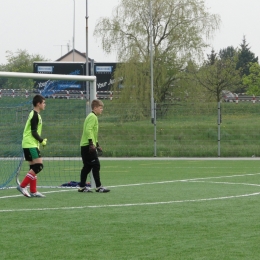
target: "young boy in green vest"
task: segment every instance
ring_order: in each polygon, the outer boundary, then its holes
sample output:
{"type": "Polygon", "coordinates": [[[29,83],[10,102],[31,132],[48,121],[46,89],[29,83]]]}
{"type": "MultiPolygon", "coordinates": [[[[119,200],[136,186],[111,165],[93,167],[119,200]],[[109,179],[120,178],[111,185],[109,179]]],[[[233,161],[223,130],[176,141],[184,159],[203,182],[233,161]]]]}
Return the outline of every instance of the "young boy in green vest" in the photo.
{"type": "Polygon", "coordinates": [[[34,108],[29,114],[24,130],[23,135],[22,146],[24,154],[25,160],[28,161],[30,169],[21,183],[17,186],[17,190],[27,197],[44,197],[46,196],[37,191],[37,175],[43,168],[43,163],[39,148],[40,144],[44,147],[47,143],[47,139],[43,139],[41,136],[42,128],[42,119],[40,115],[40,112],[45,109],[46,104],[45,103],[45,98],[40,95],[36,95],[33,99],[33,104],[34,108]],[[30,187],[30,192],[28,192],[27,188],[28,184],[30,187]]]}
{"type": "Polygon", "coordinates": [[[106,193],[110,191],[110,190],[102,186],[100,179],[100,162],[98,156],[98,152],[102,152],[102,148],[98,145],[98,116],[102,114],[103,109],[104,105],[102,101],[94,99],[91,104],[92,111],[86,118],[84,122],[82,135],[80,143],[81,149],[81,155],[83,163],[83,167],[81,171],[80,179],[80,183],[79,187],[78,192],[93,192],[86,187],[86,182],[87,176],[92,169],[93,177],[95,182],[96,188],[96,192],[106,193]]]}

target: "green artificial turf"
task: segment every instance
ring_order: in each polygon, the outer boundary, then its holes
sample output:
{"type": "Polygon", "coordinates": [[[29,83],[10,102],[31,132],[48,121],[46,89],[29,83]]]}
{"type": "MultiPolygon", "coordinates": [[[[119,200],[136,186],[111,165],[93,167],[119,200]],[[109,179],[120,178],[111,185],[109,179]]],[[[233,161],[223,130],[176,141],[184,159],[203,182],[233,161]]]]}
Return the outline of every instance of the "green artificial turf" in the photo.
{"type": "MultiPolygon", "coordinates": [[[[27,198],[23,196],[14,188],[0,190],[0,211],[1,243],[0,259],[109,259],[113,260],[132,259],[217,259],[231,260],[236,259],[259,259],[260,250],[259,246],[260,226],[259,222],[260,208],[260,162],[256,160],[147,160],[101,160],[101,178],[103,185],[111,189],[111,193],[78,193],[76,189],[38,189],[45,194],[47,198],[27,198]]],[[[43,176],[39,175],[39,181],[43,176]]]]}

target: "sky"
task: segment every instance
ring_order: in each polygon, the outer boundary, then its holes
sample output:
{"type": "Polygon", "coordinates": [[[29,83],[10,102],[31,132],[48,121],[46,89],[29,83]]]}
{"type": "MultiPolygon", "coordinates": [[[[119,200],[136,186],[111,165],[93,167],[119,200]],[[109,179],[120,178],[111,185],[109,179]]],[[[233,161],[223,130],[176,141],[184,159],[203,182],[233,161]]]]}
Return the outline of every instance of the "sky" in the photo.
{"type": "MultiPolygon", "coordinates": [[[[11,51],[15,53],[19,50],[27,50],[29,54],[39,54],[49,60],[54,61],[67,53],[73,46],[73,36],[75,33],[74,43],[75,49],[81,52],[86,52],[86,14],[88,14],[88,53],[90,58],[98,62],[116,62],[116,54],[107,55],[102,49],[97,39],[93,38],[93,31],[98,20],[102,17],[110,17],[114,8],[119,4],[120,0],[0,0],[0,64],[6,64],[6,51],[11,51]],[[75,4],[75,17],[74,14],[74,2],[75,4]],[[87,9],[85,4],[88,3],[87,9]]],[[[221,49],[225,48],[229,46],[238,47],[242,42],[243,36],[245,36],[251,50],[255,55],[260,57],[260,36],[257,28],[260,23],[260,0],[205,0],[206,7],[210,13],[219,14],[221,19],[220,29],[215,34],[214,38],[207,42],[212,46],[204,52],[209,54],[212,48],[217,52],[221,49]]]]}

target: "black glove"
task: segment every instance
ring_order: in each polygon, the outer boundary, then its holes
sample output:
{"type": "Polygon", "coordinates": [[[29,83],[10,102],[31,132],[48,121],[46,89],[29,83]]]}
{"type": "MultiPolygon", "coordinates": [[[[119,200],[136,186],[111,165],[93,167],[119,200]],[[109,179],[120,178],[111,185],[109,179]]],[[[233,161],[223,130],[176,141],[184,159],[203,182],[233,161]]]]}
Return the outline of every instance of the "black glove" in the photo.
{"type": "Polygon", "coordinates": [[[97,147],[96,147],[98,155],[98,156],[102,156],[103,152],[102,147],[98,145],[100,144],[97,143],[97,147]]]}
{"type": "Polygon", "coordinates": [[[92,139],[89,139],[89,153],[96,153],[96,151],[97,151],[95,146],[92,141],[92,139]]]}

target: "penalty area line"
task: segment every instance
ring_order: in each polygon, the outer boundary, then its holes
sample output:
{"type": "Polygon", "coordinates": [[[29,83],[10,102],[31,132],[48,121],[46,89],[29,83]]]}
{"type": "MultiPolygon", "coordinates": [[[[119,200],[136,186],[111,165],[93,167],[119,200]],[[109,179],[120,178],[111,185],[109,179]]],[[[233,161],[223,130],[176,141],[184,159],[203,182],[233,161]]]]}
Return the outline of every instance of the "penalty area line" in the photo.
{"type": "Polygon", "coordinates": [[[64,210],[82,209],[91,208],[99,208],[120,207],[124,207],[145,206],[159,205],[168,204],[183,203],[196,202],[213,201],[230,199],[247,197],[260,195],[260,192],[255,193],[238,195],[209,198],[200,199],[180,200],[173,201],[157,202],[137,203],[122,204],[118,204],[100,205],[86,206],[70,207],[50,208],[36,208],[28,209],[30,208],[24,209],[16,209],[0,210],[0,213],[9,212],[18,212],[39,211],[43,211],[64,210]]]}
{"type": "MultiPolygon", "coordinates": [[[[231,178],[238,177],[253,176],[260,175],[260,173],[249,173],[251,174],[247,174],[237,175],[238,174],[232,175],[217,176],[209,177],[203,177],[188,179],[173,180],[165,181],[152,182],[142,183],[122,184],[123,185],[106,186],[109,188],[115,188],[128,187],[139,186],[148,185],[165,184],[169,183],[186,182],[198,182],[213,183],[217,183],[228,184],[228,182],[213,182],[207,181],[212,179],[231,178]]],[[[42,192],[43,194],[58,193],[71,191],[75,191],[78,187],[71,187],[69,188],[56,190],[54,191],[50,191],[42,192]]],[[[20,195],[1,196],[0,199],[4,199],[13,198],[20,196],[24,196],[20,194],[20,195]]],[[[243,183],[243,185],[254,186],[258,186],[260,185],[254,184],[249,184],[243,183]]],[[[233,183],[231,184],[236,184],[241,185],[241,183],[233,183]]]]}

